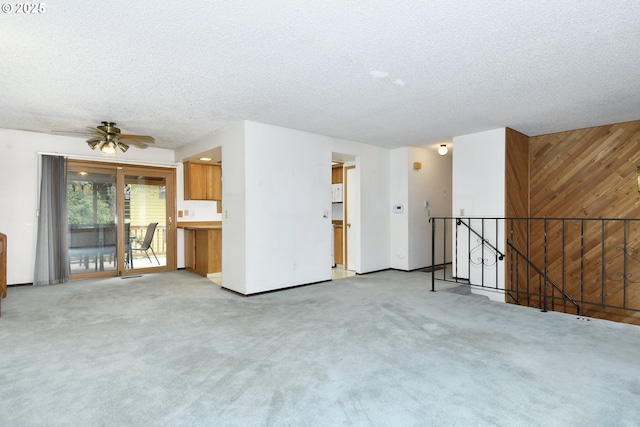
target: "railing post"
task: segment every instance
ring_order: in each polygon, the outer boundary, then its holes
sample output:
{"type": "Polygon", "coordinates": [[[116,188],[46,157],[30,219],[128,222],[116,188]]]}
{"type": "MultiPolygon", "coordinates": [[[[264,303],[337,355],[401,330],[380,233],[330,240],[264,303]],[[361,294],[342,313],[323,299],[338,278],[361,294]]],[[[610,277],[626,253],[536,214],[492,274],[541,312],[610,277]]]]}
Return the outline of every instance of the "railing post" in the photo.
{"type": "MultiPolygon", "coordinates": [[[[432,273],[431,278],[431,291],[435,293],[435,231],[436,229],[435,224],[436,220],[434,218],[430,218],[431,226],[432,230],[431,245],[432,258],[431,273],[432,273]]],[[[444,218],[442,222],[446,221],[444,218]]]]}
{"type": "Polygon", "coordinates": [[[543,290],[544,294],[543,299],[543,312],[547,312],[547,220],[546,217],[543,221],[544,246],[544,263],[543,267],[544,275],[544,286],[543,290]]]}
{"type": "MultiPolygon", "coordinates": [[[[499,289],[499,271],[500,269],[498,263],[498,252],[496,252],[495,257],[495,263],[496,267],[495,272],[496,272],[495,277],[495,289],[499,289]]],[[[499,225],[497,217],[495,220],[495,245],[497,249],[499,246],[499,225]]],[[[506,283],[504,286],[504,290],[506,293],[506,283]]]]}
{"type": "Polygon", "coordinates": [[[625,218],[623,221],[623,282],[623,297],[622,295],[623,308],[626,308],[627,286],[628,271],[627,259],[628,250],[627,246],[628,242],[627,229],[627,221],[625,218]]]}

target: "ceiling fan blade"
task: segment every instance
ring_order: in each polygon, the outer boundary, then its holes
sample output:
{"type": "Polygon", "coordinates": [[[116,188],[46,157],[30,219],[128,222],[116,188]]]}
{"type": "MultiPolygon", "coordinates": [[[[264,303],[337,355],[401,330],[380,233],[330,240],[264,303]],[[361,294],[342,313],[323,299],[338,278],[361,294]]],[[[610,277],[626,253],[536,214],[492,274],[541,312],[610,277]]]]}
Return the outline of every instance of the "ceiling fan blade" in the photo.
{"type": "Polygon", "coordinates": [[[91,136],[96,134],[96,132],[92,132],[85,130],[79,131],[59,130],[52,130],[51,132],[55,134],[58,134],[72,136],[91,136]]]}
{"type": "Polygon", "coordinates": [[[128,141],[126,142],[130,142],[134,141],[147,144],[156,142],[155,141],[154,137],[143,135],[121,134],[120,134],[118,139],[122,139],[128,141]]]}
{"type": "Polygon", "coordinates": [[[129,139],[125,140],[127,145],[135,146],[136,147],[141,149],[145,149],[148,148],[147,144],[133,140],[127,140],[129,139]]]}
{"type": "Polygon", "coordinates": [[[87,126],[87,129],[92,132],[95,133],[103,135],[105,135],[108,133],[103,130],[97,127],[93,127],[87,126]]]}

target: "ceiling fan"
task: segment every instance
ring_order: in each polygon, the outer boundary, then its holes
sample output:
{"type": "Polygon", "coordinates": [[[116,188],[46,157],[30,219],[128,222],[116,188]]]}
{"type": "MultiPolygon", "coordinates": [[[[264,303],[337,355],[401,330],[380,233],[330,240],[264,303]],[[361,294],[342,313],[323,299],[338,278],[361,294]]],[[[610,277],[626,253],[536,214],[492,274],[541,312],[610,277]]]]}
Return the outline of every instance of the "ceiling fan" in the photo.
{"type": "Polygon", "coordinates": [[[73,135],[82,135],[90,137],[86,141],[90,148],[94,150],[98,149],[105,154],[116,154],[116,149],[120,149],[123,153],[127,151],[131,145],[138,148],[145,149],[151,144],[156,141],[153,137],[144,135],[122,134],[120,128],[116,127],[116,122],[111,122],[103,121],[101,125],[94,127],[87,127],[86,130],[78,131],[54,131],[52,132],[73,135]]]}

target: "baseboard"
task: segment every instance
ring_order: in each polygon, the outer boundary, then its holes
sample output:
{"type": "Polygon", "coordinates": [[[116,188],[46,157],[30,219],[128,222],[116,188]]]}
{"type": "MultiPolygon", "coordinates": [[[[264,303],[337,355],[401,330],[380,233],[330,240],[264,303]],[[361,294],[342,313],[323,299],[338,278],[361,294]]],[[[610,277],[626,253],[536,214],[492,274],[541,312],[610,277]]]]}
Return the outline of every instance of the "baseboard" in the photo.
{"type": "Polygon", "coordinates": [[[304,287],[318,284],[323,283],[332,282],[331,278],[330,280],[326,280],[297,285],[281,288],[270,290],[253,293],[248,294],[244,294],[240,292],[221,286],[221,289],[225,290],[232,293],[245,297],[249,297],[266,294],[282,291],[289,290],[296,288],[304,287]]]}

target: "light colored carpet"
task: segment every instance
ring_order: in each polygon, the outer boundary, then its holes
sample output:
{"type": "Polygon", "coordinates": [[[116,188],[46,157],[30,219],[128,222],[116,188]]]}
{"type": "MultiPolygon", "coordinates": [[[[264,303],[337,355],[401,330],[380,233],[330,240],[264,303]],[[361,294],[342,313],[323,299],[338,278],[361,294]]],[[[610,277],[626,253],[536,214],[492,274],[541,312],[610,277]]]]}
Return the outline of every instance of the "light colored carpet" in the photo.
{"type": "Polygon", "coordinates": [[[128,279],[112,278],[53,286],[10,288],[0,321],[0,426],[420,426],[549,425],[568,426],[639,425],[640,415],[640,327],[598,320],[584,321],[573,316],[492,302],[486,299],[447,292],[429,293],[430,274],[388,271],[246,298],[226,292],[208,280],[184,271],[128,279]]]}

